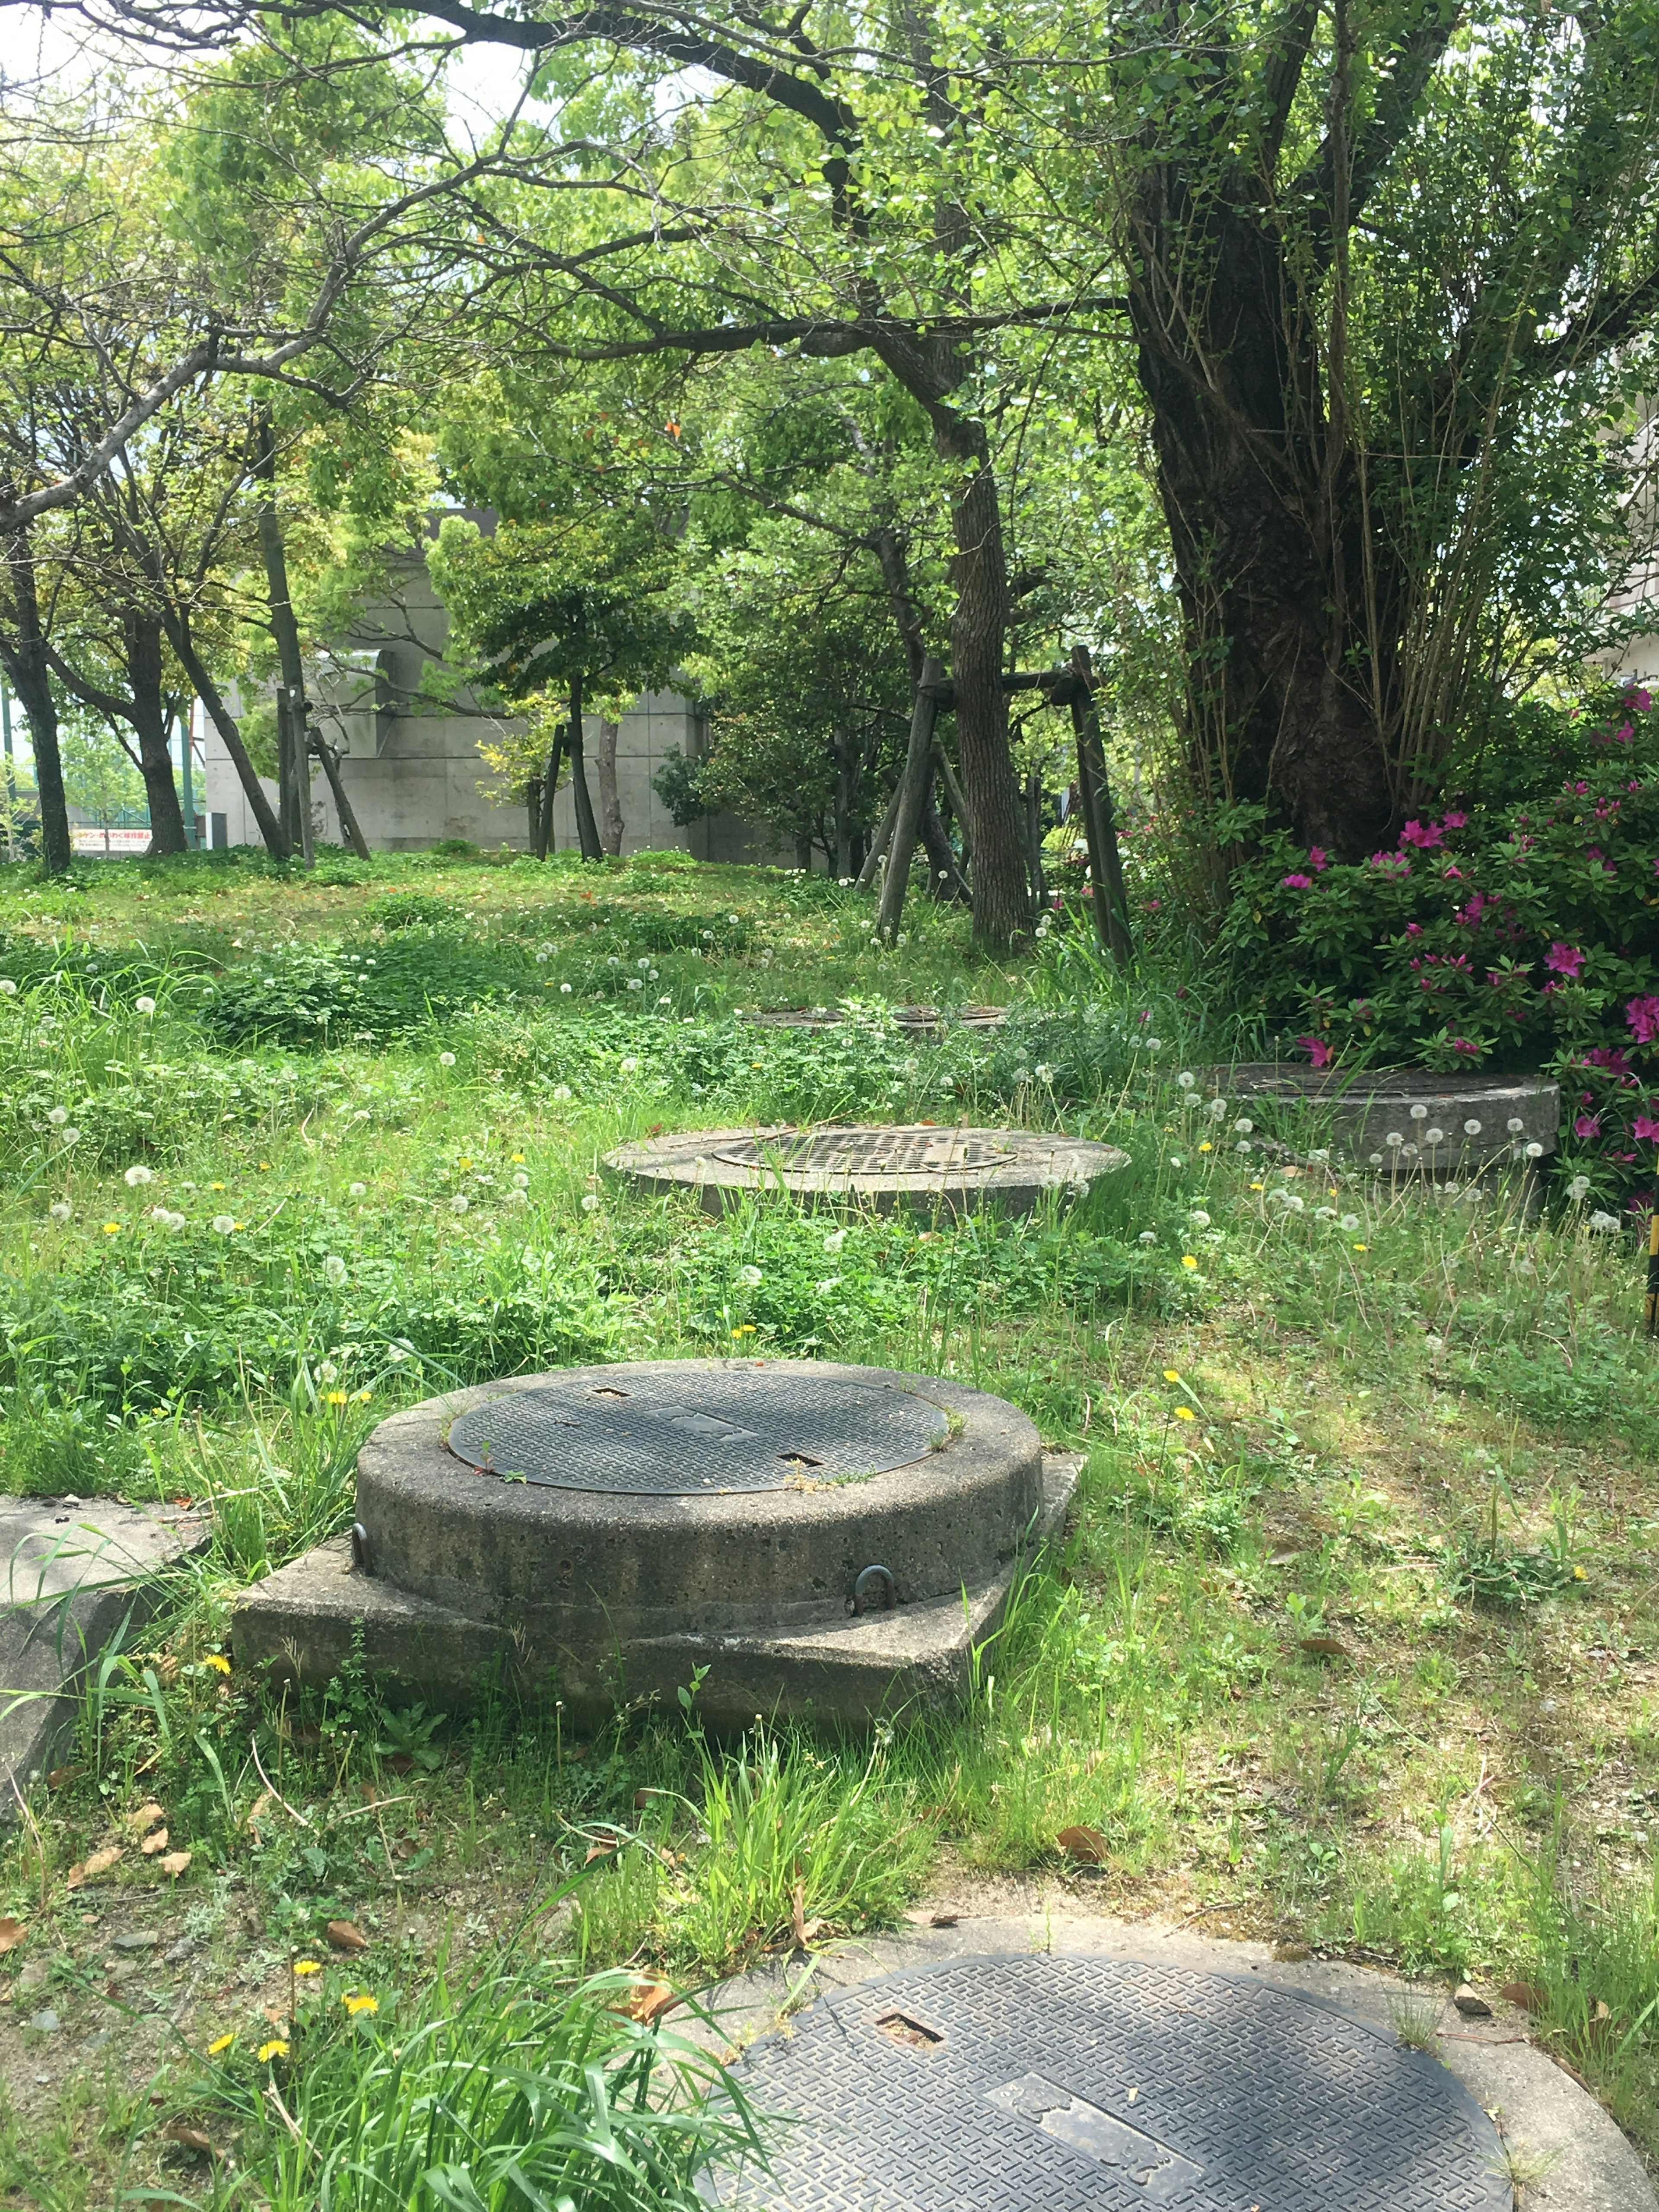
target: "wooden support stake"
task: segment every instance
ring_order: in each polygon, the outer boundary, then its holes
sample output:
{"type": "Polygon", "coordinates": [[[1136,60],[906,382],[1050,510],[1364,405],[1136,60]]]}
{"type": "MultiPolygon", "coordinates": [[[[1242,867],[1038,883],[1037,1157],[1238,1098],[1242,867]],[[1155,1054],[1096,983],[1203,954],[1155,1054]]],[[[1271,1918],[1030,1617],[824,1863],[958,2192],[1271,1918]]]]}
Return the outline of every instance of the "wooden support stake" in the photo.
{"type": "Polygon", "coordinates": [[[313,749],[321,761],[335,803],[343,833],[358,856],[366,860],[370,858],[370,850],[346,792],[339,769],[339,756],[319,733],[313,738],[313,749]]]}
{"type": "Polygon", "coordinates": [[[1094,679],[1088,649],[1080,643],[1073,648],[1072,663],[1078,682],[1070,702],[1078,750],[1079,793],[1089,850],[1095,924],[1101,943],[1116,960],[1127,965],[1134,957],[1112,803],[1101,737],[1094,679]]]}
{"type": "Polygon", "coordinates": [[[932,769],[933,735],[937,710],[934,690],[944,674],[940,663],[930,657],[925,659],[915,696],[904,768],[900,783],[886,872],[884,877],[878,924],[881,935],[890,943],[896,939],[901,921],[911,858],[915,851],[932,769]]]}

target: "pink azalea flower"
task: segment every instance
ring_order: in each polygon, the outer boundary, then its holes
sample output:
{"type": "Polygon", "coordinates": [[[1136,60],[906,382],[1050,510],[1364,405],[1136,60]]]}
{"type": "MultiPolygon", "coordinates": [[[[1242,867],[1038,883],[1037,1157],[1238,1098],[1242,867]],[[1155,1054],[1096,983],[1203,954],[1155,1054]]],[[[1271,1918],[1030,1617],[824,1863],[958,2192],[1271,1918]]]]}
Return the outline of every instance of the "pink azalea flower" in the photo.
{"type": "Polygon", "coordinates": [[[1400,834],[1401,845],[1410,844],[1426,850],[1440,846],[1443,842],[1441,825],[1431,823],[1426,825],[1416,820],[1407,820],[1400,834]]]}
{"type": "Polygon", "coordinates": [[[1477,1044],[1465,1038],[1459,1037],[1450,1040],[1450,1048],[1460,1055],[1469,1058],[1479,1058],[1480,1048],[1477,1044]]]}
{"type": "Polygon", "coordinates": [[[1547,969],[1571,980],[1577,980],[1582,971],[1586,956],[1585,952],[1558,940],[1552,943],[1544,962],[1547,969]]]}
{"type": "Polygon", "coordinates": [[[1600,1115],[1582,1114],[1576,1118],[1573,1125],[1575,1134],[1583,1139],[1599,1137],[1601,1133],[1600,1115]]]}
{"type": "Polygon", "coordinates": [[[1628,1064],[1623,1048],[1601,1046],[1593,1048],[1586,1055],[1587,1064],[1602,1068],[1614,1074],[1623,1074],[1627,1071],[1628,1064]]]}
{"type": "Polygon", "coordinates": [[[1334,1058],[1332,1048],[1325,1041],[1315,1035],[1299,1036],[1295,1041],[1298,1046],[1307,1050],[1313,1066],[1316,1069],[1325,1067],[1334,1058]]]}
{"type": "Polygon", "coordinates": [[[1312,887],[1312,879],[1305,874],[1298,872],[1292,872],[1281,878],[1280,888],[1290,888],[1301,889],[1312,887]]]}
{"type": "Polygon", "coordinates": [[[1445,830],[1456,830],[1467,825],[1468,815],[1461,811],[1448,811],[1443,817],[1442,827],[1445,830]]]}
{"type": "Polygon", "coordinates": [[[1636,1115],[1633,1125],[1633,1135],[1640,1141],[1659,1143],[1659,1119],[1650,1114],[1636,1115]]]}
{"type": "Polygon", "coordinates": [[[1659,996],[1647,994],[1633,998],[1626,1006],[1626,1024],[1638,1043],[1651,1043],[1659,1040],[1659,996]]]}
{"type": "Polygon", "coordinates": [[[1652,705],[1651,695],[1644,688],[1637,688],[1626,695],[1626,704],[1628,711],[1649,711],[1652,705]]]}
{"type": "MultiPolygon", "coordinates": [[[[1418,937],[1423,934],[1422,926],[1414,921],[1406,924],[1406,934],[1411,937],[1418,937]]],[[[1656,867],[1659,870],[1659,863],[1656,863],[1656,867]]]]}
{"type": "Polygon", "coordinates": [[[1315,846],[1310,848],[1309,861],[1310,866],[1315,873],[1323,872],[1328,864],[1328,854],[1323,848],[1315,846]]]}

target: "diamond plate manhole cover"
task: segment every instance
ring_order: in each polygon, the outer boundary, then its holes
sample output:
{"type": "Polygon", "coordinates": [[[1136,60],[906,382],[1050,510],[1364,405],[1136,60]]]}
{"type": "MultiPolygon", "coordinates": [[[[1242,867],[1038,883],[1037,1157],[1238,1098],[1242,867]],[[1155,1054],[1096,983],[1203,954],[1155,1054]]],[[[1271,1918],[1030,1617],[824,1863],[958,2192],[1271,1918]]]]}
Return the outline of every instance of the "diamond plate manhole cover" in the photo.
{"type": "Polygon", "coordinates": [[[761,2113],[783,2116],[768,2131],[771,2173],[745,2165],[716,2178],[716,2202],[770,2212],[1139,2212],[1139,2208],[1185,2207],[1188,2212],[1510,2212],[1498,2140],[1488,2117],[1438,2062],[1317,1999],[1249,1977],[1198,1973],[1161,1963],[1032,1955],[968,1959],[878,1980],[812,2007],[784,2034],[754,2046],[739,2076],[761,2113]]]}
{"type": "Polygon", "coordinates": [[[1011,1162],[1018,1156],[1013,1146],[976,1133],[963,1136],[954,1130],[845,1128],[787,1137],[773,1141],[746,1139],[718,1146],[709,1155],[719,1161],[754,1168],[775,1162],[788,1170],[847,1176],[879,1173],[918,1174],[989,1168],[1011,1162]]]}
{"type": "Polygon", "coordinates": [[[760,1491],[887,1472],[923,1458],[946,1436],[947,1422],[941,1410],[921,1396],[888,1385],[856,1383],[753,1369],[672,1376],[592,1367],[572,1371],[555,1382],[505,1395],[457,1417],[448,1433],[449,1449],[473,1467],[535,1485],[599,1492],[680,1495],[760,1491]]]}

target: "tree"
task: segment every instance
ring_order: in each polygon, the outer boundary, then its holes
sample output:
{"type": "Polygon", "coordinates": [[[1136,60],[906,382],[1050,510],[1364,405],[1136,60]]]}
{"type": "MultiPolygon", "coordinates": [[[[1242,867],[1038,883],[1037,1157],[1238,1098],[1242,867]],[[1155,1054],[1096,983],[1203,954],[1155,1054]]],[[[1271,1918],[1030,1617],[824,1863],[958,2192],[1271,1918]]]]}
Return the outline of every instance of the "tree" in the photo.
{"type": "Polygon", "coordinates": [[[1104,130],[1090,136],[1111,179],[1138,361],[1183,605],[1193,768],[1220,840],[1272,811],[1305,841],[1354,859],[1384,842],[1428,793],[1453,738],[1542,639],[1579,627],[1626,558],[1617,454],[1607,436],[1632,380],[1654,370],[1650,336],[1659,295],[1659,28],[1648,0],[1559,12],[1497,0],[1476,15],[1456,1],[1286,1],[1264,13],[1229,1],[1184,12],[1137,0],[1119,14],[1104,130]]]}
{"type": "Polygon", "coordinates": [[[107,832],[121,812],[145,805],[146,787],[125,745],[109,727],[90,714],[81,711],[66,719],[59,731],[65,793],[69,803],[106,832],[105,847],[108,851],[107,832]]]}

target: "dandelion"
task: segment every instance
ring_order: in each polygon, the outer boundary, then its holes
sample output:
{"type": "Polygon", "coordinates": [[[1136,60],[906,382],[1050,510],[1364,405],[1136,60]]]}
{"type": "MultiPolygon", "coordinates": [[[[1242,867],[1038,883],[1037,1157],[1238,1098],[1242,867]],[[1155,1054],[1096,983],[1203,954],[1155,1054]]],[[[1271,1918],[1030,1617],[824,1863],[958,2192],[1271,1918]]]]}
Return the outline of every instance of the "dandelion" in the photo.
{"type": "Polygon", "coordinates": [[[1213,1148],[1211,1143],[1206,1140],[1200,1143],[1198,1148],[1200,1154],[1211,1152],[1213,1148]]]}
{"type": "Polygon", "coordinates": [[[560,984],[559,988],[562,995],[570,995],[573,991],[573,985],[567,981],[560,984]]]}
{"type": "Polygon", "coordinates": [[[650,964],[648,957],[641,957],[637,963],[637,968],[642,974],[649,969],[650,964]]]}
{"type": "Polygon", "coordinates": [[[466,1194],[462,1193],[456,1193],[448,1200],[448,1209],[457,1216],[464,1214],[469,1210],[470,1200],[466,1194]]]}
{"type": "Polygon", "coordinates": [[[228,1676],[232,1671],[231,1662],[221,1654],[215,1653],[206,1655],[204,1662],[210,1669],[223,1676],[228,1676]]]}
{"type": "Polygon", "coordinates": [[[1572,1178],[1567,1185],[1566,1194],[1571,1200],[1581,1200],[1589,1193],[1590,1182],[1589,1176],[1581,1174],[1572,1178]]]}
{"type": "Polygon", "coordinates": [[[1507,1133],[1512,1136],[1521,1134],[1524,1128],[1524,1121],[1519,1117],[1511,1116],[1506,1123],[1507,1133]]]}
{"type": "Polygon", "coordinates": [[[124,1180],[129,1189],[146,1185],[154,1180],[153,1171],[146,1166],[134,1165],[125,1171],[124,1180]]]}
{"type": "Polygon", "coordinates": [[[1191,1225],[1200,1231],[1208,1229],[1212,1224],[1212,1218],[1207,1212],[1202,1209],[1193,1209],[1189,1213],[1188,1218],[1191,1225]]]}
{"type": "Polygon", "coordinates": [[[135,1000],[135,1008],[139,1014],[146,1016],[154,1014],[156,1010],[156,1002],[154,998],[147,995],[142,995],[135,1000]]]}
{"type": "Polygon", "coordinates": [[[50,1218],[56,1222],[62,1224],[70,1220],[72,1217],[72,1208],[67,1202],[58,1201],[53,1203],[48,1209],[50,1218]]]}
{"type": "Polygon", "coordinates": [[[1207,1109],[1212,1117],[1218,1119],[1223,1118],[1228,1110],[1226,1099],[1218,1097],[1211,1101],[1207,1109]]]}
{"type": "Polygon", "coordinates": [[[1163,1050],[1163,1041],[1157,1037],[1148,1037],[1144,1042],[1146,1049],[1151,1054],[1156,1054],[1163,1050]]]}
{"type": "Polygon", "coordinates": [[[378,2012],[378,2001],[371,1995],[350,1992],[343,1996],[342,2002],[349,2014],[354,2018],[363,2014],[374,2014],[378,2012]]]}
{"type": "Polygon", "coordinates": [[[1156,1232],[1149,1230],[1139,1233],[1138,1242],[1143,1246],[1156,1245],[1157,1240],[1156,1232]]]}
{"type": "Polygon", "coordinates": [[[1322,1221],[1330,1221],[1336,1219],[1336,1209],[1325,1206],[1316,1209],[1315,1218],[1322,1221]]]}
{"type": "Polygon", "coordinates": [[[623,1057],[619,1065],[619,1072],[626,1076],[637,1072],[640,1063],[636,1056],[623,1057]]]}
{"type": "Polygon", "coordinates": [[[1198,1267],[1199,1262],[1195,1255],[1183,1254],[1181,1264],[1188,1270],[1194,1270],[1198,1267]]]}
{"type": "Polygon", "coordinates": [[[568,1101],[573,1096],[571,1087],[568,1084],[560,1084],[554,1086],[551,1095],[556,1101],[568,1101]]]}
{"type": "Polygon", "coordinates": [[[71,1146],[81,1141],[82,1133],[78,1127],[72,1126],[64,1127],[61,1132],[61,1141],[64,1146],[71,1146]]]}
{"type": "Polygon", "coordinates": [[[331,1254],[324,1258],[322,1264],[322,1273],[325,1281],[331,1285],[337,1286],[345,1281],[348,1271],[345,1261],[338,1255],[331,1254]]]}
{"type": "Polygon", "coordinates": [[[320,1363],[318,1370],[319,1379],[325,1383],[331,1384],[338,1382],[340,1370],[333,1361],[326,1359],[320,1363]]]}
{"type": "Polygon", "coordinates": [[[1254,1126],[1253,1121],[1247,1117],[1240,1117],[1232,1123],[1232,1128],[1235,1134],[1248,1136],[1253,1133],[1254,1126]]]}
{"type": "Polygon", "coordinates": [[[342,1389],[336,1389],[324,1394],[324,1403],[334,1407],[343,1407],[349,1401],[348,1393],[342,1389]]]}
{"type": "Polygon", "coordinates": [[[1384,1155],[1380,1152],[1375,1152],[1369,1156],[1369,1164],[1373,1169],[1382,1167],[1384,1163],[1384,1155]]]}
{"type": "Polygon", "coordinates": [[[511,1180],[513,1187],[519,1189],[527,1188],[529,1182],[528,1173],[520,1168],[513,1176],[511,1180]]]}
{"type": "Polygon", "coordinates": [[[757,1287],[763,1280],[763,1270],[752,1265],[746,1265],[738,1271],[738,1280],[747,1287],[757,1287]]]}
{"type": "Polygon", "coordinates": [[[1322,1166],[1329,1164],[1330,1154],[1328,1148],[1312,1149],[1307,1156],[1310,1163],[1322,1166]]]}
{"type": "Polygon", "coordinates": [[[641,991],[643,988],[643,983],[641,979],[636,976],[625,978],[625,988],[630,991],[641,991]]]}
{"type": "Polygon", "coordinates": [[[1404,1146],[1406,1139],[1401,1132],[1389,1132],[1385,1138],[1385,1144],[1389,1149],[1397,1151],[1404,1146]]]}
{"type": "Polygon", "coordinates": [[[1184,1091],[1190,1091],[1195,1085],[1196,1076],[1190,1071],[1181,1071],[1175,1079],[1178,1087],[1184,1091]]]}
{"type": "Polygon", "coordinates": [[[1239,1139],[1236,1144],[1235,1150],[1241,1154],[1248,1154],[1251,1152],[1252,1147],[1248,1139],[1239,1139]]]}
{"type": "Polygon", "coordinates": [[[1369,1249],[1368,1245],[1363,1243],[1355,1243],[1351,1248],[1357,1252],[1364,1253],[1369,1249]]]}
{"type": "MultiPolygon", "coordinates": [[[[734,926],[738,925],[741,917],[735,914],[729,914],[726,918],[728,924],[734,926]]],[[[712,932],[708,933],[712,937],[712,932]]]]}
{"type": "Polygon", "coordinates": [[[1341,1217],[1339,1225],[1342,1232],[1351,1236],[1360,1225],[1359,1218],[1356,1215],[1349,1213],[1341,1217]]]}
{"type": "Polygon", "coordinates": [[[102,1224],[102,1233],[107,1236],[118,1235],[120,1232],[121,1224],[112,1222],[106,1222],[102,1224]]]}
{"type": "Polygon", "coordinates": [[[233,1216],[222,1213],[213,1216],[210,1225],[214,1232],[224,1236],[231,1235],[237,1226],[233,1216]]]}
{"type": "Polygon", "coordinates": [[[1470,1136],[1479,1136],[1482,1131],[1482,1123],[1477,1119],[1469,1119],[1465,1121],[1463,1127],[1465,1133],[1470,1136]]]}
{"type": "Polygon", "coordinates": [[[348,1195],[354,1199],[360,1199],[367,1194],[367,1184],[361,1181],[354,1181],[349,1187],[348,1195]]]}
{"type": "Polygon", "coordinates": [[[672,1004],[672,998],[669,994],[663,994],[659,997],[657,1003],[660,1006],[665,1006],[672,1004]]]}
{"type": "Polygon", "coordinates": [[[287,2039],[273,2038],[260,2046],[258,2054],[258,2063],[264,2063],[276,2057],[287,2058],[289,2053],[289,2045],[287,2039]]]}
{"type": "Polygon", "coordinates": [[[68,1109],[60,1105],[49,1109],[46,1117],[48,1122],[54,1127],[61,1127],[67,1123],[69,1117],[68,1109]]]}
{"type": "Polygon", "coordinates": [[[447,1050],[440,1053],[438,1056],[440,1065],[446,1067],[453,1066],[456,1063],[456,1055],[452,1052],[447,1050]]]}
{"type": "Polygon", "coordinates": [[[1542,1156],[1544,1148],[1540,1143],[1535,1140],[1528,1144],[1524,1148],[1525,1155],[1528,1159],[1537,1159],[1542,1156]]]}
{"type": "Polygon", "coordinates": [[[843,1249],[848,1231],[843,1227],[829,1234],[824,1237],[823,1249],[828,1254],[837,1254],[843,1249]]]}
{"type": "Polygon", "coordinates": [[[207,2046],[207,2056],[215,2057],[222,2054],[234,2044],[236,2039],[234,2031],[222,2035],[207,2046]]]}
{"type": "Polygon", "coordinates": [[[1184,1164],[1181,1157],[1174,1154],[1169,1156],[1169,1164],[1174,1169],[1181,1169],[1184,1164]]]}
{"type": "Polygon", "coordinates": [[[590,1193],[584,1195],[580,1201],[581,1210],[586,1212],[591,1212],[599,1207],[600,1201],[596,1194],[590,1193]]]}
{"type": "Polygon", "coordinates": [[[1178,1385],[1182,1383],[1182,1378],[1178,1371],[1174,1370],[1164,1370],[1163,1373],[1164,1378],[1166,1382],[1178,1385]]]}
{"type": "Polygon", "coordinates": [[[1055,1065],[1049,1063],[1038,1063],[1034,1071],[1036,1079],[1046,1085],[1051,1083],[1056,1073],[1055,1065]]]}
{"type": "Polygon", "coordinates": [[[9,997],[16,995],[18,986],[15,981],[8,977],[0,977],[0,996],[9,997]]]}
{"type": "Polygon", "coordinates": [[[1587,1227],[1592,1233],[1606,1235],[1614,1233],[1619,1230],[1620,1224],[1616,1216],[1599,1210],[1589,1216],[1587,1227]]]}
{"type": "Polygon", "coordinates": [[[654,981],[660,980],[659,971],[653,968],[647,970],[646,981],[654,981]]]}

